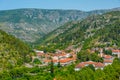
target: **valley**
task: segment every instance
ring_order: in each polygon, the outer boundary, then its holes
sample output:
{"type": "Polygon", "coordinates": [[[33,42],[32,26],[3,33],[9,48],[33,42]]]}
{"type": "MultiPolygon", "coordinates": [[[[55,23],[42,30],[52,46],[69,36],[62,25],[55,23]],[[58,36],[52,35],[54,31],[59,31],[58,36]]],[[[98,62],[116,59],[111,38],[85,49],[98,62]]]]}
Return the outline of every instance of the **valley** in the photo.
{"type": "Polygon", "coordinates": [[[37,9],[21,9],[4,11],[0,11],[0,67],[0,80],[119,80],[120,74],[120,18],[120,8],[113,8],[115,9],[101,10],[96,10],[87,12],[83,11],[75,10],[59,10],[37,9]]]}

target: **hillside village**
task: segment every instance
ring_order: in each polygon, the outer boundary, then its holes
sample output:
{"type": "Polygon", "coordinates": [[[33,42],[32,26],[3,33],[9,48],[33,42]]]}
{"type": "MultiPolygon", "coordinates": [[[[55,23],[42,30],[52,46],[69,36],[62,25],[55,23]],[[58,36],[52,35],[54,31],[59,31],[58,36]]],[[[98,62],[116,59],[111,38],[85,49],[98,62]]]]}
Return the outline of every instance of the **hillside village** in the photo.
{"type": "MultiPolygon", "coordinates": [[[[119,49],[115,49],[106,47],[105,50],[110,50],[112,51],[112,55],[106,54],[103,52],[103,48],[92,48],[90,52],[92,53],[96,51],[96,50],[100,53],[97,55],[103,59],[103,62],[95,62],[90,60],[85,62],[81,62],[78,64],[76,64],[77,59],[78,61],[77,56],[77,52],[74,50],[68,53],[67,53],[63,50],[57,50],[56,53],[45,53],[44,51],[34,50],[36,52],[36,56],[32,56],[32,63],[35,59],[39,59],[41,62],[42,63],[38,65],[39,67],[46,66],[50,64],[52,62],[53,62],[55,67],[56,66],[59,64],[63,67],[69,65],[74,64],[76,65],[74,69],[75,71],[79,71],[80,70],[84,67],[91,65],[93,65],[95,67],[95,71],[96,69],[100,69],[103,70],[104,67],[108,65],[111,65],[115,57],[116,57],[120,58],[120,51],[119,49]]],[[[25,65],[28,67],[34,67],[31,65],[25,65]]]]}
{"type": "MultiPolygon", "coordinates": [[[[96,69],[100,69],[103,70],[104,67],[108,65],[111,65],[115,57],[116,57],[120,58],[120,50],[116,49],[115,50],[111,48],[105,48],[108,50],[112,50],[112,55],[105,55],[107,54],[103,53],[103,49],[99,48],[101,49],[98,48],[97,49],[99,52],[98,56],[102,58],[103,58],[103,63],[99,62],[90,61],[82,62],[77,65],[76,64],[75,71],[79,71],[80,69],[89,65],[93,65],[95,67],[95,71],[96,69]]],[[[94,50],[91,51],[94,52],[94,50]]]]}
{"type": "Polygon", "coordinates": [[[47,0],[49,1],[43,0],[18,0],[20,1],[14,0],[7,0],[9,1],[2,0],[0,3],[0,61],[0,80],[120,80],[120,0],[110,0],[109,2],[106,0],[66,0],[47,0]]]}
{"type": "Polygon", "coordinates": [[[52,62],[53,62],[55,66],[58,65],[59,62],[61,66],[63,66],[70,65],[70,64],[75,62],[77,60],[77,56],[75,52],[66,53],[65,51],[60,51],[59,49],[56,53],[52,54],[54,53],[44,53],[44,51],[41,51],[35,50],[36,54],[36,56],[32,56],[32,60],[33,62],[36,57],[38,59],[43,63],[41,64],[48,65],[52,62]]]}

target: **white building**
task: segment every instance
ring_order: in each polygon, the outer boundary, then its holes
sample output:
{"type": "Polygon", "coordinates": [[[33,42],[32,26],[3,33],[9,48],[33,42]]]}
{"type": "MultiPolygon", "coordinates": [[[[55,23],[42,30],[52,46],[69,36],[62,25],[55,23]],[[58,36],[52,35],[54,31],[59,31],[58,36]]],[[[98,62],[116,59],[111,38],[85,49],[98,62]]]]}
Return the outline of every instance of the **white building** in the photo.
{"type": "Polygon", "coordinates": [[[89,65],[93,65],[95,67],[95,71],[96,69],[100,69],[103,70],[104,66],[104,64],[100,62],[86,61],[88,62],[82,62],[77,65],[74,70],[77,71],[81,70],[82,68],[88,66],[89,65]]]}

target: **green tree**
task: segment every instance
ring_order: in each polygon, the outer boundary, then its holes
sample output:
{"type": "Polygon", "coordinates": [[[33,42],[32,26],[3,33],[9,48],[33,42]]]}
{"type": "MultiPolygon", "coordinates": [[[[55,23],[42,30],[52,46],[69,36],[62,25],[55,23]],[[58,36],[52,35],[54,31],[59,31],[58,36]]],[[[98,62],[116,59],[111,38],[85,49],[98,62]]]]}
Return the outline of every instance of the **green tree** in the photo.
{"type": "Polygon", "coordinates": [[[33,62],[33,63],[38,64],[42,64],[40,60],[37,58],[35,58],[33,62]]]}
{"type": "Polygon", "coordinates": [[[52,59],[51,58],[50,68],[50,72],[52,77],[54,77],[54,64],[52,59]]]}

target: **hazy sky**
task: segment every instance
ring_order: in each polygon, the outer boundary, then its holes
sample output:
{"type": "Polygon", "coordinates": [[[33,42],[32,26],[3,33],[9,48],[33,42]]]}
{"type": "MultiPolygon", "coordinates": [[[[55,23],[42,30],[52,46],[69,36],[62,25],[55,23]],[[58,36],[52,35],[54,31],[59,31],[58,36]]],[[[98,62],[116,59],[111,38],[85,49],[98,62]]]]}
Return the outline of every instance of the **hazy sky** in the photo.
{"type": "Polygon", "coordinates": [[[120,0],[0,0],[0,10],[16,9],[21,8],[33,8],[48,9],[76,9],[80,10],[87,11],[98,9],[108,9],[118,7],[120,7],[120,0]]]}

